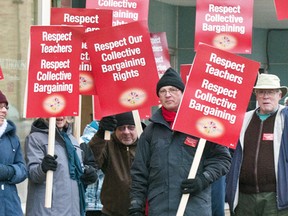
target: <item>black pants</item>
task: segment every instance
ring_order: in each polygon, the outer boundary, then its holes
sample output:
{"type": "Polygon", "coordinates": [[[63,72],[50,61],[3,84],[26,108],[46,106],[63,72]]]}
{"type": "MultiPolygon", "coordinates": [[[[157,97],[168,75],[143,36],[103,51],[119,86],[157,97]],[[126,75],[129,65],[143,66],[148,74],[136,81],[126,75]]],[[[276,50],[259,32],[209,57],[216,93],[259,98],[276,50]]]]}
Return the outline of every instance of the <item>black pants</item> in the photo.
{"type": "Polygon", "coordinates": [[[102,212],[100,211],[86,211],[86,216],[102,216],[102,212]]]}

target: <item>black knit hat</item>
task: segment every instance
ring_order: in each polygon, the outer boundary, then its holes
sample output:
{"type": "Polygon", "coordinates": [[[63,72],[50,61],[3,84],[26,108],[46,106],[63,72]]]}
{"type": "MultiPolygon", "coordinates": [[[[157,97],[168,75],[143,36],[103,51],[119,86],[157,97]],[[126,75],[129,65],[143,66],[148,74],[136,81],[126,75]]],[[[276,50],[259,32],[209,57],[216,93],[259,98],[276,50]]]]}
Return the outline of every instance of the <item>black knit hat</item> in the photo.
{"type": "Polygon", "coordinates": [[[6,103],[7,106],[8,104],[8,102],[6,97],[2,92],[0,89],[0,103],[6,103]]]}
{"type": "Polygon", "coordinates": [[[160,79],[157,84],[156,93],[159,98],[159,90],[164,86],[173,86],[177,88],[183,92],[185,87],[185,86],[179,74],[174,69],[170,68],[166,70],[166,71],[160,79]]]}
{"type": "Polygon", "coordinates": [[[135,125],[134,120],[132,113],[133,112],[126,112],[124,113],[118,114],[115,116],[117,121],[117,128],[118,126],[129,125],[135,125]]]}

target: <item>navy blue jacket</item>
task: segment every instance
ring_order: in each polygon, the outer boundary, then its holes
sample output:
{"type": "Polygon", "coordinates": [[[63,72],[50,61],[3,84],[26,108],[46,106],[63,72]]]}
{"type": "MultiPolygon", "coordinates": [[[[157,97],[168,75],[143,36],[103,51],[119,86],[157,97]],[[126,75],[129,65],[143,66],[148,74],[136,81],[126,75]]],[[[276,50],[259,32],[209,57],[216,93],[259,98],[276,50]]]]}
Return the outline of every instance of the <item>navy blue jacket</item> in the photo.
{"type": "Polygon", "coordinates": [[[25,180],[27,176],[27,172],[20,144],[19,139],[16,134],[16,129],[15,125],[11,121],[7,120],[7,127],[4,133],[0,139],[0,164],[3,164],[13,166],[15,173],[13,177],[9,180],[5,181],[0,181],[0,216],[18,216],[23,215],[20,199],[18,195],[16,184],[17,184],[25,180]]]}

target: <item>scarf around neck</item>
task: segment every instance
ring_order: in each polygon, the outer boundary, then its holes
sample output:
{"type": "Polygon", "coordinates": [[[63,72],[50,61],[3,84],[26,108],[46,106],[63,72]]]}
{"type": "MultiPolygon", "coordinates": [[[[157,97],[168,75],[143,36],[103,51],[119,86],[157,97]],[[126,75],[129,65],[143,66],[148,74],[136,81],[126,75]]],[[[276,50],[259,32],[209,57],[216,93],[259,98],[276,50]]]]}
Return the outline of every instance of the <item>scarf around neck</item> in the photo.
{"type": "Polygon", "coordinates": [[[162,114],[164,119],[169,123],[170,127],[173,125],[176,115],[176,112],[172,111],[168,111],[167,109],[162,106],[161,108],[162,110],[162,114]]]}
{"type": "Polygon", "coordinates": [[[69,137],[67,133],[63,130],[59,132],[60,133],[64,139],[67,153],[68,155],[68,162],[69,168],[70,178],[77,181],[78,185],[80,200],[80,210],[81,216],[84,216],[85,212],[85,188],[80,178],[83,174],[81,163],[76,151],[76,150],[69,137]]]}
{"type": "Polygon", "coordinates": [[[2,136],[6,130],[8,124],[6,119],[4,119],[3,123],[0,127],[0,137],[2,137],[2,136]]]}

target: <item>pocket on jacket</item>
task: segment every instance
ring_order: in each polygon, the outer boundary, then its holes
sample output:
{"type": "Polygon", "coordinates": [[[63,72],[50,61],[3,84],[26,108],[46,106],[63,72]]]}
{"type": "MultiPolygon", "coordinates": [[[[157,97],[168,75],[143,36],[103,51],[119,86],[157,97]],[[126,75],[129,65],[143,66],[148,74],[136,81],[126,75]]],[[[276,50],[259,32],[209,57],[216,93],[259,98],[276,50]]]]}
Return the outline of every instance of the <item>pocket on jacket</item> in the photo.
{"type": "MultiPolygon", "coordinates": [[[[158,206],[159,203],[163,202],[163,199],[165,199],[165,195],[166,196],[164,192],[165,192],[165,187],[164,183],[160,184],[156,184],[151,186],[153,187],[149,190],[148,195],[148,202],[149,202],[151,207],[156,206],[158,206]]],[[[151,211],[153,210],[152,208],[151,211]]],[[[149,210],[150,212],[150,209],[149,210]]]]}

